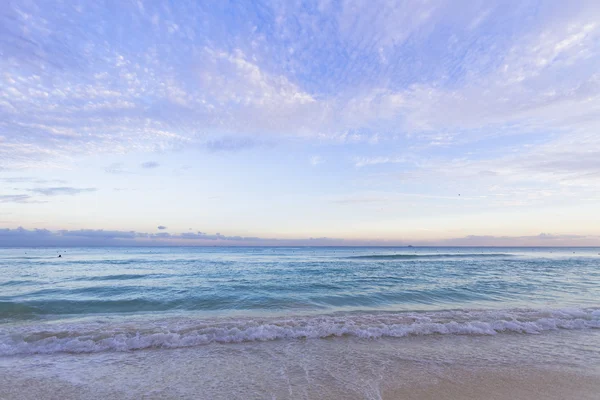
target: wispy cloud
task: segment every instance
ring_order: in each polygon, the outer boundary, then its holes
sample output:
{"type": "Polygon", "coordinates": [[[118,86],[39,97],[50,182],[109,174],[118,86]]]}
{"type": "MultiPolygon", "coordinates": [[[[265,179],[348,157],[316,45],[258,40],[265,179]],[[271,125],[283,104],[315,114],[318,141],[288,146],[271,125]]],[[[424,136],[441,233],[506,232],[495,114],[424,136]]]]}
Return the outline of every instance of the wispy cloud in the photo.
{"type": "Polygon", "coordinates": [[[121,163],[113,163],[105,168],[104,170],[106,173],[115,174],[125,174],[129,173],[125,168],[124,170],[124,165],[121,163]]]}
{"type": "Polygon", "coordinates": [[[386,197],[366,196],[354,196],[333,200],[332,202],[336,204],[347,205],[361,204],[380,203],[388,202],[390,199],[386,197]]]}
{"type": "Polygon", "coordinates": [[[410,161],[405,157],[386,157],[380,156],[378,157],[356,157],[354,160],[354,165],[359,168],[372,165],[396,163],[406,163],[410,161]]]}
{"type": "Polygon", "coordinates": [[[42,179],[31,177],[9,177],[5,178],[0,178],[0,182],[18,184],[23,183],[27,184],[31,183],[40,184],[48,184],[57,183],[62,184],[67,182],[65,180],[57,179],[42,179]]]}
{"type": "Polygon", "coordinates": [[[596,66],[600,56],[600,6],[593,2],[577,3],[565,10],[561,3],[552,1],[541,11],[531,2],[515,9],[502,2],[488,2],[458,8],[451,0],[434,3],[388,2],[375,9],[367,1],[308,4],[263,4],[260,8],[241,7],[223,16],[218,7],[171,5],[168,19],[160,18],[160,6],[148,4],[143,11],[133,3],[122,6],[123,19],[145,23],[120,25],[124,36],[138,38],[136,48],[124,48],[107,37],[81,36],[82,28],[90,22],[86,17],[110,12],[102,4],[18,5],[8,5],[0,45],[3,54],[0,135],[0,167],[11,168],[68,161],[72,155],[177,149],[193,144],[211,151],[238,150],[256,145],[255,135],[270,135],[272,141],[292,136],[315,140],[384,142],[399,136],[436,145],[479,140],[482,129],[492,136],[503,133],[509,124],[514,132],[541,132],[560,129],[573,136],[591,132],[598,123],[600,80],[596,66]],[[216,20],[228,29],[228,36],[216,29],[202,30],[216,20]],[[206,140],[217,135],[229,135],[222,139],[206,140]]]}
{"type": "Polygon", "coordinates": [[[18,194],[16,195],[0,195],[0,203],[29,203],[33,202],[31,196],[23,194],[18,194]]]}
{"type": "Polygon", "coordinates": [[[212,152],[219,152],[238,151],[253,148],[264,144],[256,140],[249,137],[233,137],[229,136],[207,141],[204,145],[206,149],[212,152]]]}
{"type": "Polygon", "coordinates": [[[315,155],[310,157],[309,162],[312,166],[315,166],[321,164],[325,162],[324,158],[318,155],[315,155]]]}
{"type": "Polygon", "coordinates": [[[29,189],[29,191],[46,196],[74,195],[91,192],[94,192],[98,189],[94,188],[82,188],[68,187],[65,186],[61,187],[44,187],[29,189]]]}
{"type": "MultiPolygon", "coordinates": [[[[93,192],[97,190],[96,188],[79,188],[67,186],[62,186],[56,187],[13,188],[13,191],[26,191],[32,194],[21,193],[0,195],[0,202],[5,203],[43,203],[47,201],[41,200],[40,196],[44,197],[53,196],[71,196],[89,192],[93,192]]],[[[60,182],[66,182],[61,180],[49,180],[20,177],[14,178],[2,178],[0,181],[16,184],[28,184],[33,183],[42,184],[60,182]]]]}
{"type": "Polygon", "coordinates": [[[147,162],[143,162],[140,166],[145,169],[151,169],[159,167],[161,165],[157,162],[153,161],[149,161],[147,162]]]}

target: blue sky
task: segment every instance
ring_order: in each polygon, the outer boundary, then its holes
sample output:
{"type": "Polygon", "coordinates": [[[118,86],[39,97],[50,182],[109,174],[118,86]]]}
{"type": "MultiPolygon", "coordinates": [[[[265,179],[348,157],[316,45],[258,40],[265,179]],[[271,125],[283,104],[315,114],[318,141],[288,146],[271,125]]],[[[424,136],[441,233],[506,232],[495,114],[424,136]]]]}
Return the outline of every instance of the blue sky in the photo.
{"type": "Polygon", "coordinates": [[[600,2],[594,1],[342,1],[140,1],[75,2],[11,1],[0,4],[0,244],[79,244],[379,244],[598,245],[600,238],[600,2]]]}

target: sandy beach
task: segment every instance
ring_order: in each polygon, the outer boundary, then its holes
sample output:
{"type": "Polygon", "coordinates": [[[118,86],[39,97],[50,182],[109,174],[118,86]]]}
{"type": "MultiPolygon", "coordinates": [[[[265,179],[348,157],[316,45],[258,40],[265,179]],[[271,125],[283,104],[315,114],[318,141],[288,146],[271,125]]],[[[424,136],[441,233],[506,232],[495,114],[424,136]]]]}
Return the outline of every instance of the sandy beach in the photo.
{"type": "MultiPolygon", "coordinates": [[[[476,400],[480,399],[499,400],[532,400],[536,399],[555,400],[573,399],[596,400],[600,387],[598,374],[578,374],[574,372],[543,370],[498,369],[475,373],[463,370],[445,371],[447,375],[442,378],[432,373],[428,380],[397,385],[392,383],[377,394],[365,396],[340,389],[331,391],[327,397],[319,397],[323,399],[351,399],[428,400],[476,400]]],[[[37,400],[41,398],[48,399],[98,399],[98,392],[84,385],[45,378],[27,378],[14,376],[9,373],[0,376],[0,399],[37,400]]],[[[190,397],[182,396],[179,391],[166,389],[144,391],[141,387],[138,393],[126,393],[120,390],[107,390],[101,396],[105,399],[124,399],[128,398],[151,399],[170,399],[193,398],[200,399],[223,398],[252,398],[303,399],[310,398],[311,388],[298,392],[274,394],[270,397],[245,396],[242,389],[233,397],[215,395],[205,396],[200,388],[196,396],[190,397]]],[[[401,374],[397,379],[402,380],[401,374]]]]}
{"type": "Polygon", "coordinates": [[[165,349],[115,353],[34,355],[22,357],[5,357],[0,360],[0,399],[11,399],[289,399],[523,399],[596,399],[600,386],[598,343],[600,332],[556,332],[539,336],[500,335],[495,337],[419,337],[378,340],[364,340],[352,338],[263,342],[250,344],[215,344],[187,349],[165,349]]]}

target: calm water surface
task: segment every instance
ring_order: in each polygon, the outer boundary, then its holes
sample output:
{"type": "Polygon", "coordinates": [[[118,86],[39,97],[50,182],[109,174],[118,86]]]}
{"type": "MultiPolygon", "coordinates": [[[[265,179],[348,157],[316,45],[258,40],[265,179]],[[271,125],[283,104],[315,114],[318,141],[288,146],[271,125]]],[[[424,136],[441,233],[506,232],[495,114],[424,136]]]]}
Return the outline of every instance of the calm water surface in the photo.
{"type": "MultiPolygon", "coordinates": [[[[419,392],[434,382],[467,382],[453,386],[458,398],[499,389],[494,382],[503,382],[527,398],[594,398],[600,387],[600,248],[404,248],[38,248],[0,249],[0,398],[31,399],[47,398],[76,399],[115,398],[266,399],[359,399],[420,398],[419,392]]],[[[447,396],[443,385],[434,398],[447,396]]]]}
{"type": "Polygon", "coordinates": [[[347,336],[376,338],[437,334],[472,334],[491,335],[504,332],[535,333],[559,329],[591,329],[600,327],[600,248],[202,248],[22,248],[0,249],[0,355],[59,352],[91,352],[202,345],[206,343],[347,336]]]}

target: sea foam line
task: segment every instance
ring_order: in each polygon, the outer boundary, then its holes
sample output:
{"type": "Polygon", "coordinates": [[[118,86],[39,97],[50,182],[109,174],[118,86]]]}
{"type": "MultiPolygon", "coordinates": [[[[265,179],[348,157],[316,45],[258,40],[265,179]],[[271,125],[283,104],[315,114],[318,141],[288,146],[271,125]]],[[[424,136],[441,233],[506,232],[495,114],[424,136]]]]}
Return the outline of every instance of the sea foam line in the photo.
{"type": "Polygon", "coordinates": [[[176,348],[191,347],[215,343],[235,343],[295,339],[317,339],[347,336],[369,339],[389,337],[398,338],[410,336],[445,335],[495,335],[503,333],[536,334],[559,329],[575,330],[600,328],[600,309],[570,310],[511,312],[506,311],[474,312],[444,312],[425,314],[398,313],[394,314],[373,314],[260,319],[212,320],[176,319],[168,320],[144,321],[137,323],[92,323],[16,326],[10,330],[0,330],[0,356],[27,354],[118,352],[157,348],[176,348]]]}

